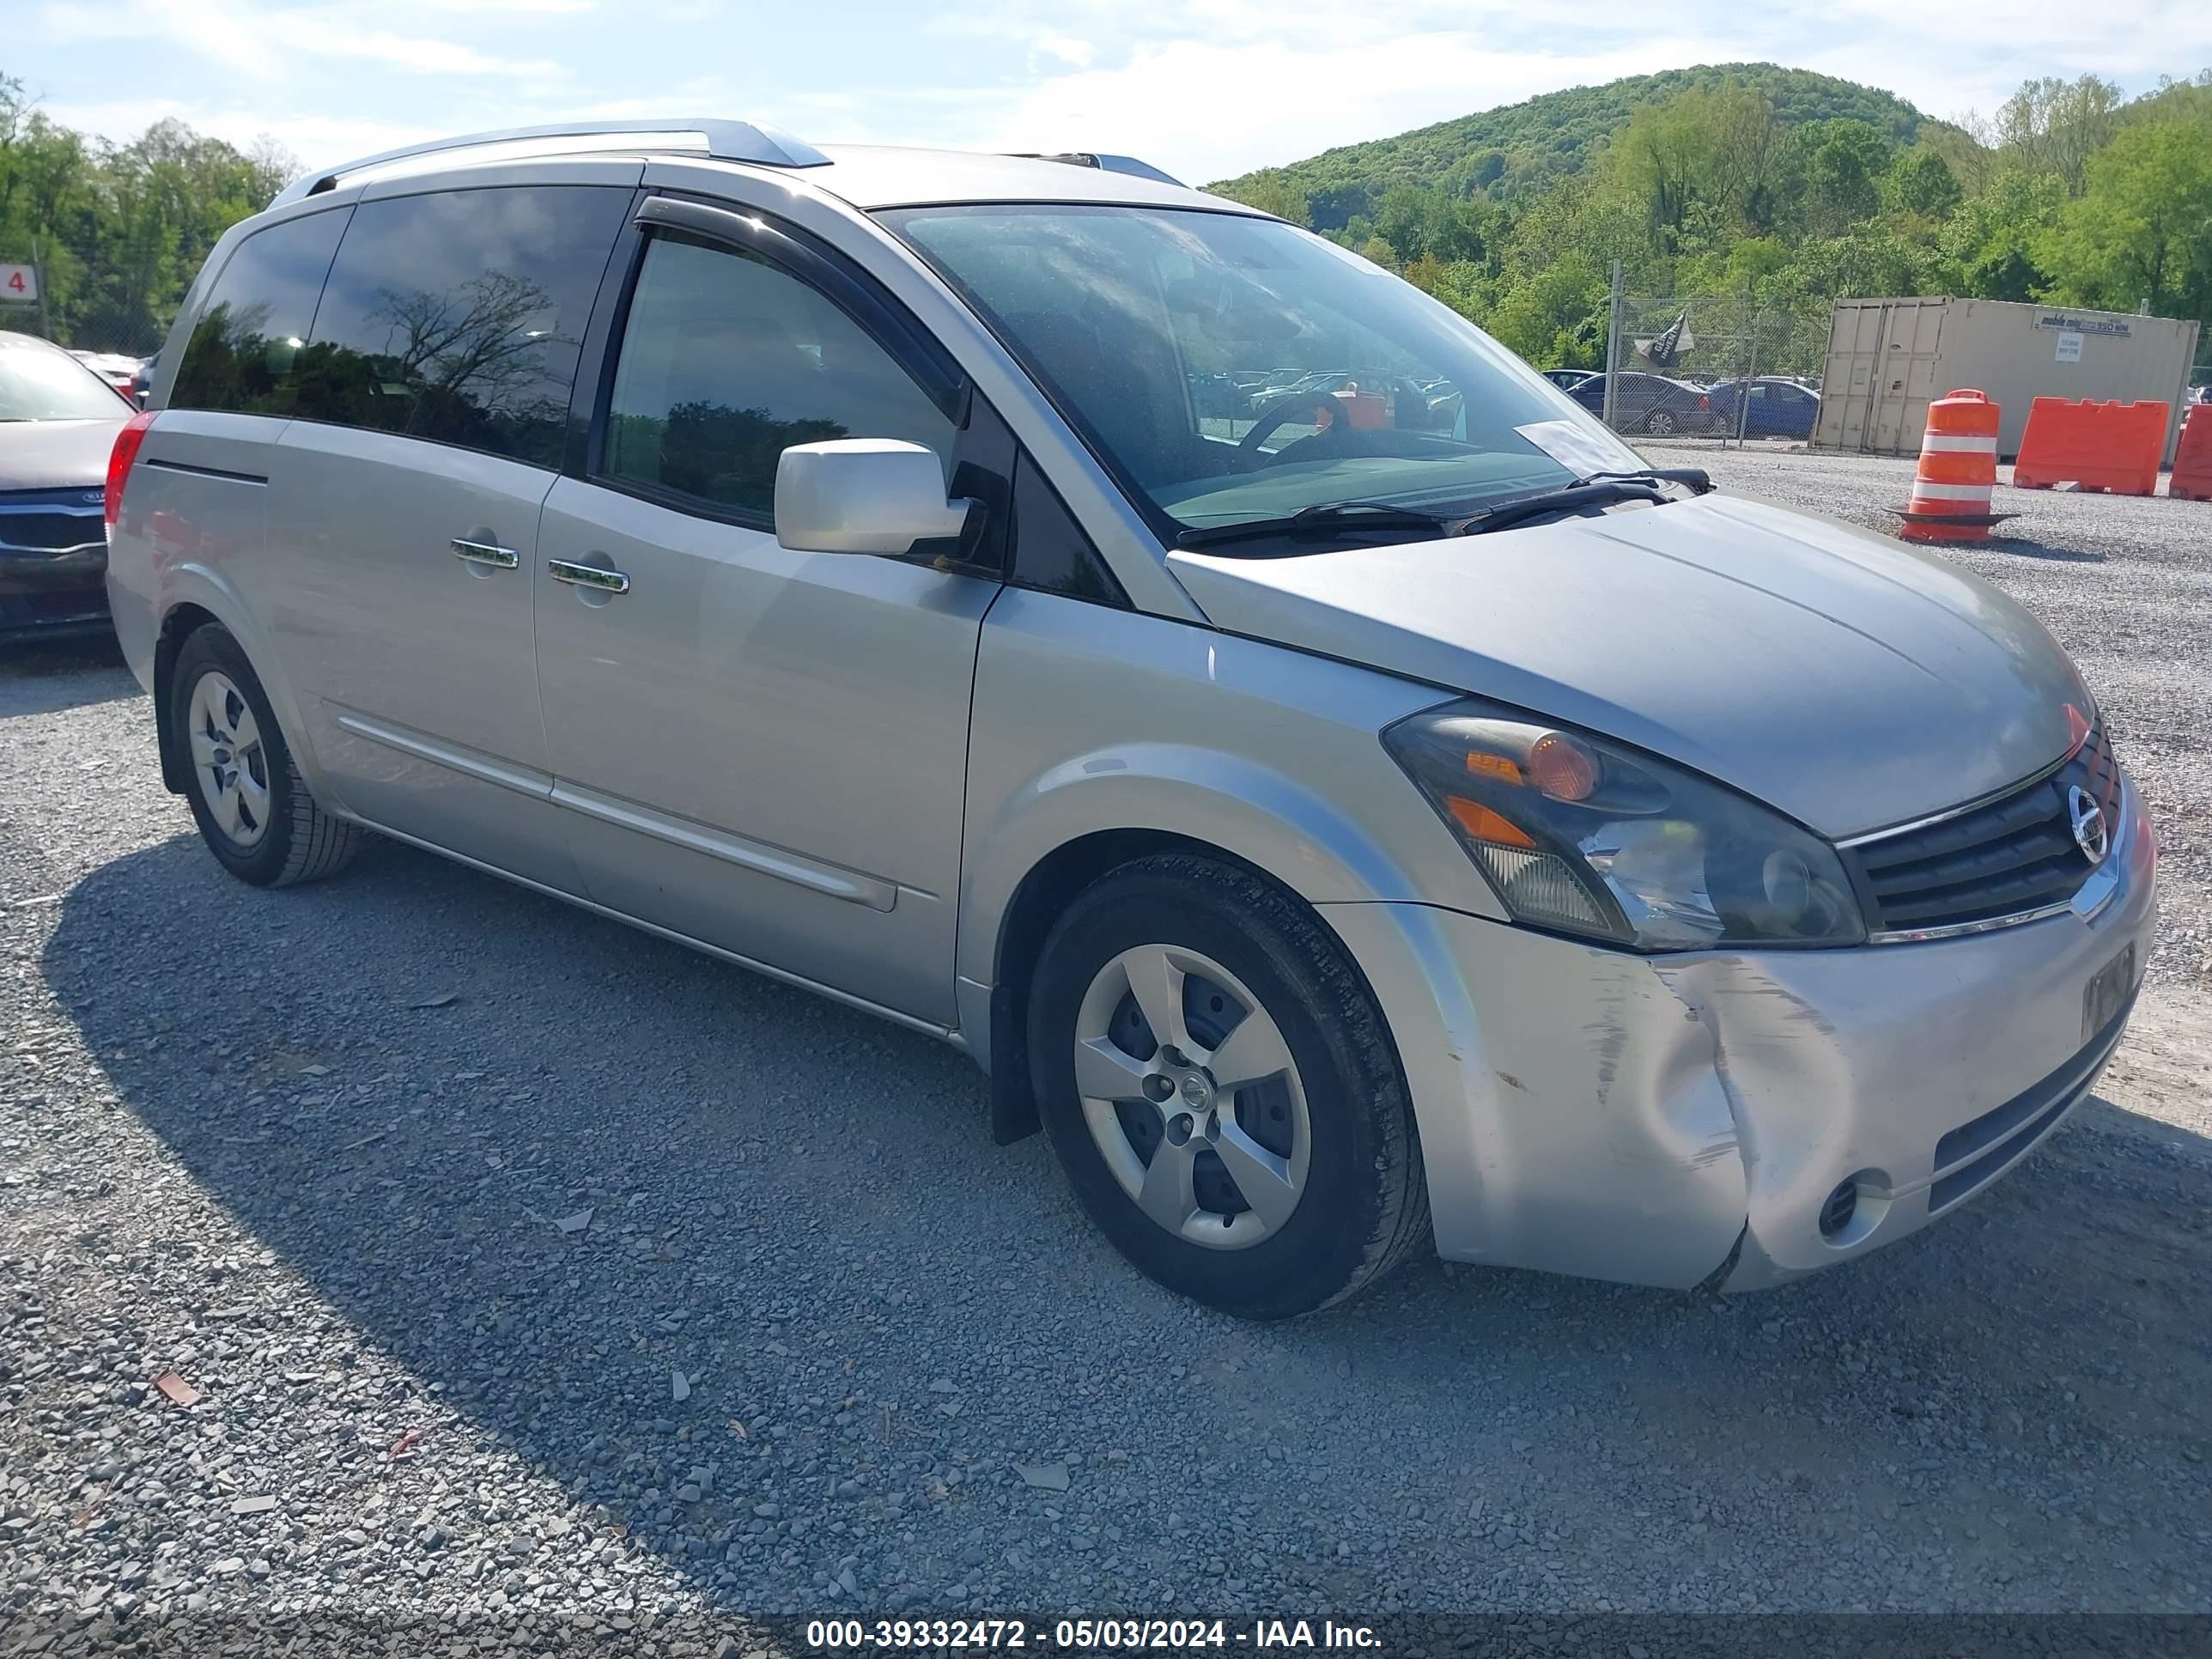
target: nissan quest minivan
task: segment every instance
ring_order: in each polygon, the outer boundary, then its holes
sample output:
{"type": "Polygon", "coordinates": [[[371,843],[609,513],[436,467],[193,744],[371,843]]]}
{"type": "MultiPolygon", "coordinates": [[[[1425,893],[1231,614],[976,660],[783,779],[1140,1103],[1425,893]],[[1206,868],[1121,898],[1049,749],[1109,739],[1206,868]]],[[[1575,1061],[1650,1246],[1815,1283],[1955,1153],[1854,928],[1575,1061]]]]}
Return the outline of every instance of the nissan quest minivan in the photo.
{"type": "Polygon", "coordinates": [[[2045,629],[1984,582],[1897,544],[1656,470],[1461,316],[1331,242],[1122,159],[813,148],[764,127],[696,120],[507,132],[381,155],[301,180],[222,240],[195,283],[109,471],[112,609],[133,671],[153,694],[163,777],[232,874],[270,887],[333,874],[374,830],[942,1037],[986,1066],[995,1136],[1046,1132],[1084,1208],[1131,1262],[1174,1290],[1242,1316],[1289,1316],[1353,1294],[1409,1252],[1669,1286],[1772,1285],[1902,1238],[1996,1181],[2067,1117],[2119,1042],[2152,939],[2155,841],[2087,685],[2045,629]]]}

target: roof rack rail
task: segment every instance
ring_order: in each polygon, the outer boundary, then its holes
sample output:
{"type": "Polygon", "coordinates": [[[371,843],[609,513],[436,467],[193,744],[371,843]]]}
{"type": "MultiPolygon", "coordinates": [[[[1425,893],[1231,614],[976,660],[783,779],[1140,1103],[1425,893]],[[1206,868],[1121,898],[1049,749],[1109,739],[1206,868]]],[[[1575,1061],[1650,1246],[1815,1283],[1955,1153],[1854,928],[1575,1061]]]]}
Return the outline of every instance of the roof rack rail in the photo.
{"type": "Polygon", "coordinates": [[[1139,177],[1181,188],[1183,182],[1153,166],[1127,155],[1093,152],[1012,152],[1018,159],[1039,159],[1139,177]]]}
{"type": "Polygon", "coordinates": [[[392,149],[355,160],[334,168],[321,169],[294,180],[270,203],[272,207],[285,205],[336,188],[343,176],[415,156],[514,142],[559,137],[618,137],[627,135],[699,135],[704,139],[704,153],[712,159],[797,167],[828,165],[829,158],[813,147],[773,127],[724,118],[675,118],[565,123],[487,131],[392,149]]]}

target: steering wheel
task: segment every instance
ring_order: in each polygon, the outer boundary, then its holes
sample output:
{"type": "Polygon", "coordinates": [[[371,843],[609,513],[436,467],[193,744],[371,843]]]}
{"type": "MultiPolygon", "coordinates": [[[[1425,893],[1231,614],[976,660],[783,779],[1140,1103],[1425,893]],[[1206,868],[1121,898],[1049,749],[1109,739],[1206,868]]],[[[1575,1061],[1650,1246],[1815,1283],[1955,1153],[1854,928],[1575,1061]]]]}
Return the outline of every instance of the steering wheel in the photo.
{"type": "MultiPolygon", "coordinates": [[[[1241,450],[1258,453],[1264,441],[1295,416],[1326,409],[1331,416],[1328,431],[1336,434],[1349,426],[1349,416],[1334,396],[1335,385],[1327,388],[1297,390],[1276,398],[1258,413],[1254,424],[1238,442],[1241,450]]],[[[1340,385],[1348,376],[1338,376],[1336,385],[1340,385]]]]}

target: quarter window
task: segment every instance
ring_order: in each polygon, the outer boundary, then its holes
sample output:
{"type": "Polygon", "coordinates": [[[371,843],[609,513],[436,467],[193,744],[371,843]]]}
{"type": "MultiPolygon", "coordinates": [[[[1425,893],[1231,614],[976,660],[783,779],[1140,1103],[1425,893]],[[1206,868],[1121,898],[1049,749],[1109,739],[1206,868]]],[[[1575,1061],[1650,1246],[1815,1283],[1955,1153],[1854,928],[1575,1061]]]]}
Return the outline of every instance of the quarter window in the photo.
{"type": "Polygon", "coordinates": [[[898,438],[930,447],[949,468],[955,436],[954,425],[907,373],[843,311],[788,271],[749,253],[661,234],[648,242],[635,283],[610,400],[600,474],[613,481],[686,497],[765,523],[772,520],[777,459],[792,445],[854,437],[898,438]]]}
{"type": "Polygon", "coordinates": [[[246,238],[230,255],[200,311],[167,397],[170,408],[286,416],[294,413],[295,368],[349,214],[338,209],[306,216],[269,226],[246,238]]]}
{"type": "Polygon", "coordinates": [[[551,469],[562,462],[568,406],[590,307],[630,199],[629,191],[583,185],[459,190],[374,201],[360,205],[331,267],[311,339],[297,366],[300,416],[456,445],[551,469]]]}

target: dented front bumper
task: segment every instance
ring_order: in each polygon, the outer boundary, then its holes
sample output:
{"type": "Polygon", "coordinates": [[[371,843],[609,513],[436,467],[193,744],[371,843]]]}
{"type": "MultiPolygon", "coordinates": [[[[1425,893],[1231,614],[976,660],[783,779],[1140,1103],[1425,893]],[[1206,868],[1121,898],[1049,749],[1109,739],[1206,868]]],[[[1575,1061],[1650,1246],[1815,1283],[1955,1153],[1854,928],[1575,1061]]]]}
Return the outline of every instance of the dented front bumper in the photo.
{"type": "Polygon", "coordinates": [[[1669,1286],[1691,1286],[1723,1273],[1730,1289],[1775,1284],[1893,1242],[1965,1200],[2008,1170],[2086,1095],[2112,1048],[2149,951],[2155,909],[2155,840],[2132,786],[2125,787],[2113,849],[2069,914],[1976,936],[1849,950],[1635,955],[1559,939],[1431,906],[1380,903],[1322,907],[1364,968],[1392,1027],[1417,1111],[1439,1251],[1446,1257],[1669,1286]],[[2085,1031],[2088,986],[2130,951],[2118,1017],[2085,1031]]]}

